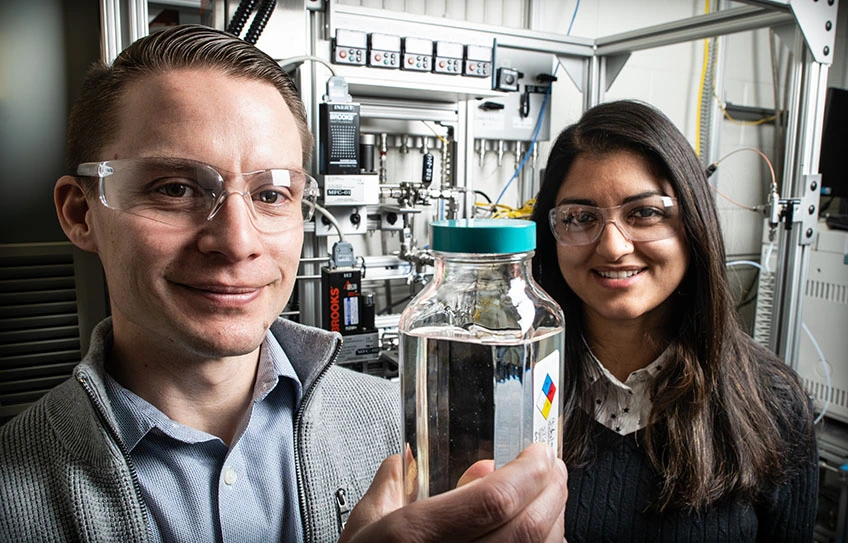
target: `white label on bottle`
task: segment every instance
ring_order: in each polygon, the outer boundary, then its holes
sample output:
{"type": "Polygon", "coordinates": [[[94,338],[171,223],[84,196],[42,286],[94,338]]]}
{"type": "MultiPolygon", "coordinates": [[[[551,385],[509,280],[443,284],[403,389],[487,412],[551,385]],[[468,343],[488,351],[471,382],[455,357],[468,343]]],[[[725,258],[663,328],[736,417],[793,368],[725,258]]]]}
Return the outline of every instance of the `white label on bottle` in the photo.
{"type": "Polygon", "coordinates": [[[535,365],[533,372],[533,395],[534,399],[533,420],[533,441],[546,443],[556,450],[558,441],[557,437],[559,412],[560,355],[559,351],[555,350],[535,365]]]}

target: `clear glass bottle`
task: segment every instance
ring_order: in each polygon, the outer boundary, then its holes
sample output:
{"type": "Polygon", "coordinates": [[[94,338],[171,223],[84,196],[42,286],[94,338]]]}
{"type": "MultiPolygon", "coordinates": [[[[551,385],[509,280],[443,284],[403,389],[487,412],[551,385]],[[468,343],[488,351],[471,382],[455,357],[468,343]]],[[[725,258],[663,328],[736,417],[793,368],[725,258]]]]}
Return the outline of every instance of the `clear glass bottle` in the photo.
{"type": "Polygon", "coordinates": [[[533,280],[530,264],[535,248],[535,222],[507,219],[467,219],[431,222],[431,247],[435,258],[433,279],[409,304],[400,318],[400,375],[403,404],[404,467],[407,503],[453,489],[464,471],[479,459],[494,459],[497,468],[516,457],[526,447],[536,441],[548,442],[559,453],[562,445],[559,424],[562,408],[560,377],[563,373],[564,316],[560,308],[533,280]]]}

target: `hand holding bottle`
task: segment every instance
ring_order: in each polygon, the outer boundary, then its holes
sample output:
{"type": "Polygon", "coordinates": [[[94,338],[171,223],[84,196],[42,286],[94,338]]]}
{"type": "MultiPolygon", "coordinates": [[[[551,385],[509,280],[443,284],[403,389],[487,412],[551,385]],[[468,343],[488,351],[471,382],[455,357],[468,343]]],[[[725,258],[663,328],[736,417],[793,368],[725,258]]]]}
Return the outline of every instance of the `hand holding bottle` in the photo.
{"type": "Polygon", "coordinates": [[[404,506],[404,485],[401,455],[394,455],[383,462],[369,489],[351,513],[339,543],[378,543],[399,542],[416,543],[453,541],[550,542],[562,543],[564,531],[564,512],[567,495],[567,474],[565,466],[548,445],[536,443],[528,447],[514,460],[495,471],[493,461],[480,461],[472,465],[461,478],[456,489],[404,506]]]}

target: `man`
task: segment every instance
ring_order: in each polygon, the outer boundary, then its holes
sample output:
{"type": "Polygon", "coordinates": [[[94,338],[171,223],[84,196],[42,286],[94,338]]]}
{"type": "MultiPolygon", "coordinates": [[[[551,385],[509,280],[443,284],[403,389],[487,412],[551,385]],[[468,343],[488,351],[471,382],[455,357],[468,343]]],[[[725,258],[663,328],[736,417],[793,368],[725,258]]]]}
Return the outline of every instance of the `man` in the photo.
{"type": "Polygon", "coordinates": [[[566,488],[565,466],[544,446],[531,446],[515,461],[495,472],[487,462],[471,467],[456,490],[403,507],[397,389],[392,383],[332,366],[341,341],[338,335],[276,318],[289,299],[295,279],[313,182],[301,169],[312,149],[303,106],[290,80],[268,55],[232,36],[201,26],[182,26],[143,38],[125,50],[111,66],[92,69],[72,113],[68,133],[68,174],[55,184],[55,203],[61,226],[73,244],[100,257],[110,292],[111,317],[96,327],[89,352],[70,379],[0,430],[0,535],[13,541],[335,541],[341,534],[344,541],[442,541],[446,540],[561,541],[566,488]]]}

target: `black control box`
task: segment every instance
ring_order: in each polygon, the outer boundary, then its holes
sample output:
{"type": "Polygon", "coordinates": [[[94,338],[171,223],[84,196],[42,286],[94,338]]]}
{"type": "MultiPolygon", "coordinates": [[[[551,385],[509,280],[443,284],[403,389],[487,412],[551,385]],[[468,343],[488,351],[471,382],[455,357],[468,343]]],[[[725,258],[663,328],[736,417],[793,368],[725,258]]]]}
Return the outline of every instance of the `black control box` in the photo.
{"type": "Polygon", "coordinates": [[[364,326],[361,303],[361,270],[353,268],[339,268],[331,269],[327,267],[321,269],[322,309],[322,327],[327,330],[339,332],[343,335],[354,334],[364,331],[364,326]]]}
{"type": "Polygon", "coordinates": [[[359,174],[360,106],[355,103],[341,103],[321,103],[319,109],[320,121],[319,156],[321,174],[359,174]]]}

